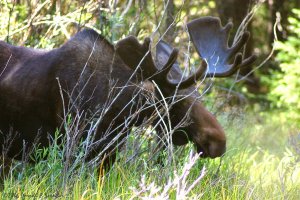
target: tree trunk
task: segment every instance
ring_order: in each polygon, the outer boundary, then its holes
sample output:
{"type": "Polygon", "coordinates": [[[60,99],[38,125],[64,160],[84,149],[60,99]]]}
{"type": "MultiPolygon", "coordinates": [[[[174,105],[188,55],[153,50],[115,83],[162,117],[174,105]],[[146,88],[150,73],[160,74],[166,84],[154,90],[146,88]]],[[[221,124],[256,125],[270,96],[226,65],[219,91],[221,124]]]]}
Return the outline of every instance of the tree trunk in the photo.
{"type": "MultiPolygon", "coordinates": [[[[224,24],[225,24],[229,21],[233,22],[234,25],[232,33],[233,32],[235,33],[239,26],[243,20],[247,15],[251,9],[253,2],[254,4],[253,0],[224,0],[222,1],[216,0],[217,9],[220,17],[223,23],[224,24]]],[[[260,93],[261,87],[260,81],[258,77],[257,77],[252,73],[251,72],[252,68],[251,66],[246,68],[241,69],[240,74],[240,75],[244,76],[248,76],[247,77],[245,81],[246,86],[249,92],[256,94],[260,93]]],[[[253,51],[253,39],[252,35],[251,35],[245,49],[245,57],[252,55],[253,51]]],[[[248,25],[247,29],[250,33],[251,31],[251,21],[248,25]]],[[[230,40],[231,41],[232,41],[234,36],[232,34],[230,40]]]]}
{"type": "Polygon", "coordinates": [[[164,39],[169,43],[172,43],[174,39],[175,35],[174,33],[175,31],[175,25],[174,21],[175,19],[175,7],[174,2],[173,0],[169,0],[167,5],[166,8],[166,16],[165,20],[164,31],[167,31],[164,39]]]}

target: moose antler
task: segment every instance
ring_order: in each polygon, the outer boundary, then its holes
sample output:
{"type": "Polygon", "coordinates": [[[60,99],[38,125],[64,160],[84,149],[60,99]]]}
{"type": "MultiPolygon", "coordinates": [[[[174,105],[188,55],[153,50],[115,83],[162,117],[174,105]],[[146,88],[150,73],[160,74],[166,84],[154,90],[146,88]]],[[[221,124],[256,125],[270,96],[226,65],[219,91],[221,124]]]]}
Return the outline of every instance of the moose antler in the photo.
{"type": "Polygon", "coordinates": [[[207,76],[213,77],[226,77],[231,75],[241,68],[251,65],[256,59],[255,55],[251,56],[242,61],[242,54],[237,52],[241,51],[240,50],[246,43],[250,35],[248,31],[242,34],[238,42],[235,43],[232,47],[228,47],[228,38],[230,30],[233,26],[232,23],[228,23],[225,27],[222,27],[219,18],[211,17],[204,17],[194,20],[187,24],[188,31],[199,55],[208,63],[207,76]],[[233,57],[235,57],[233,63],[234,64],[228,64],[233,57]]]}
{"type": "Polygon", "coordinates": [[[198,79],[203,75],[206,70],[207,65],[204,61],[202,67],[199,67],[198,71],[194,74],[189,77],[185,80],[176,82],[173,80],[169,80],[167,76],[170,70],[174,65],[179,65],[176,61],[178,54],[178,49],[173,48],[164,42],[159,42],[156,47],[157,54],[155,55],[159,56],[159,62],[155,63],[152,58],[152,55],[150,49],[150,39],[148,38],[145,39],[143,44],[140,44],[136,38],[132,36],[130,36],[118,42],[115,47],[116,51],[127,65],[133,69],[139,66],[142,74],[150,80],[153,80],[158,83],[159,86],[163,86],[166,88],[171,88],[173,89],[177,87],[180,89],[183,89],[189,87],[195,83],[197,79],[198,79]]]}
{"type": "MultiPolygon", "coordinates": [[[[198,69],[195,73],[191,75],[183,81],[179,82],[177,81],[176,83],[173,79],[171,80],[167,79],[169,83],[170,81],[174,86],[178,86],[179,89],[182,89],[187,88],[196,83],[196,81],[200,79],[205,73],[207,69],[207,65],[205,61],[203,60],[200,67],[198,69]]],[[[156,46],[156,62],[158,66],[164,66],[167,59],[170,56],[173,49],[170,45],[165,42],[161,40],[158,43],[156,46]]],[[[176,71],[176,69],[180,69],[179,64],[176,60],[173,65],[173,67],[176,71]]],[[[161,75],[163,77],[167,78],[168,72],[169,71],[165,71],[163,74],[163,72],[157,75],[161,75]]],[[[180,79],[182,77],[176,77],[180,79]]]]}

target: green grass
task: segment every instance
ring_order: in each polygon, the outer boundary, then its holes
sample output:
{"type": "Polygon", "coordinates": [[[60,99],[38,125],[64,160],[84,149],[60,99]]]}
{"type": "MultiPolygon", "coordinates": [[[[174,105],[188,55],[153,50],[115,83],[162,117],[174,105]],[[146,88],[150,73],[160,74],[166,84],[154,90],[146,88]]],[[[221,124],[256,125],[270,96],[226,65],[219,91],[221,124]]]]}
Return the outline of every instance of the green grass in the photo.
{"type": "MultiPolygon", "coordinates": [[[[187,189],[199,176],[204,166],[206,168],[205,175],[200,181],[185,197],[195,199],[226,199],[230,200],[239,199],[300,199],[300,159],[299,150],[300,146],[299,127],[286,122],[282,116],[274,112],[257,115],[250,114],[241,118],[229,120],[228,116],[224,116],[220,119],[224,126],[228,137],[228,149],[226,155],[221,159],[200,159],[194,164],[187,177],[186,181],[187,189]]],[[[120,153],[119,160],[113,167],[109,173],[99,178],[97,174],[97,169],[86,168],[84,164],[79,164],[77,168],[71,172],[64,173],[64,164],[60,156],[59,148],[55,145],[47,151],[49,151],[48,159],[35,165],[27,164],[24,169],[19,162],[15,163],[10,176],[6,179],[4,189],[0,194],[0,199],[35,199],[39,198],[44,199],[138,199],[144,197],[152,197],[158,199],[167,198],[173,199],[180,198],[178,193],[183,187],[176,183],[182,172],[184,164],[188,162],[192,146],[181,148],[176,148],[175,158],[171,164],[159,165],[152,161],[148,161],[149,153],[144,153],[138,156],[130,162],[125,162],[134,152],[130,147],[120,153]],[[169,190],[164,193],[166,186],[170,186],[169,190]],[[169,180],[173,181],[173,185],[168,184],[169,180]]],[[[130,137],[128,147],[133,146],[134,138],[130,137]]],[[[143,148],[147,148],[147,142],[143,148]]]]}

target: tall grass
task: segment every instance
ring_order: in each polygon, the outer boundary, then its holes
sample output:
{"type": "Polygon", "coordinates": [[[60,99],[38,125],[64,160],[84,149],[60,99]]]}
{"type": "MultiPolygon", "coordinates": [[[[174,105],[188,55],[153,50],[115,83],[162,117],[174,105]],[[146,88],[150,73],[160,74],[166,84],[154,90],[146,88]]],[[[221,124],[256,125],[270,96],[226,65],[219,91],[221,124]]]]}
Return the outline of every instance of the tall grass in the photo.
{"type": "Polygon", "coordinates": [[[299,146],[299,129],[283,122],[274,114],[268,113],[262,116],[247,115],[243,120],[237,119],[229,123],[225,114],[221,120],[226,128],[229,143],[227,152],[224,157],[216,159],[198,159],[191,154],[192,146],[176,149],[174,164],[167,163],[165,159],[159,164],[149,159],[150,155],[148,151],[150,140],[144,140],[144,152],[132,159],[134,153],[134,135],[128,139],[126,147],[118,153],[118,161],[113,165],[111,170],[102,175],[98,176],[98,169],[88,167],[83,164],[71,172],[65,182],[63,174],[63,161],[60,148],[56,142],[47,149],[37,151],[35,156],[41,156],[47,151],[47,159],[34,165],[15,162],[9,177],[5,180],[4,189],[0,195],[2,199],[21,198],[21,199],[38,198],[43,199],[47,198],[74,199],[177,199],[180,197],[190,199],[293,199],[300,199],[300,157],[296,150],[299,146]],[[184,194],[198,177],[199,179],[194,188],[184,194]]]}

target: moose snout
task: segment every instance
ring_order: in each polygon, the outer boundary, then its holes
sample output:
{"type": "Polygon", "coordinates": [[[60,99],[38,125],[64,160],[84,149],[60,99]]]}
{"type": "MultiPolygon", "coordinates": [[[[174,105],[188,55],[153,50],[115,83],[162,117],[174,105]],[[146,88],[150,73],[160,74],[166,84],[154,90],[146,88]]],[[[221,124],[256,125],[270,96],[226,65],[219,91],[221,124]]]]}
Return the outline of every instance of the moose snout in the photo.
{"type": "Polygon", "coordinates": [[[203,145],[197,145],[197,152],[200,153],[201,153],[201,157],[204,158],[208,157],[212,158],[221,157],[226,151],[226,141],[221,141],[223,142],[214,143],[203,145]]]}
{"type": "Polygon", "coordinates": [[[225,141],[217,144],[211,144],[209,147],[209,157],[214,158],[223,156],[226,151],[226,143],[225,141]]]}

